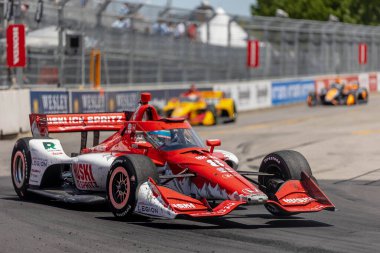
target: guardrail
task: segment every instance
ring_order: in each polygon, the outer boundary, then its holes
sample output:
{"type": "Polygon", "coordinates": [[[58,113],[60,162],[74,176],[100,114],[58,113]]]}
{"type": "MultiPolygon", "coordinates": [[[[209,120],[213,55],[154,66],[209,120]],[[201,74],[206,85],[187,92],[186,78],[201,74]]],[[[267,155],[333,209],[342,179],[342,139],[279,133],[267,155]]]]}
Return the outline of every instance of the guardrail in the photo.
{"type": "MultiPolygon", "coordinates": [[[[140,92],[147,91],[152,93],[152,104],[161,109],[170,98],[178,96],[183,92],[188,89],[190,85],[184,85],[179,88],[170,88],[173,86],[161,87],[153,87],[149,88],[145,87],[140,90],[134,89],[113,89],[89,90],[67,89],[45,90],[4,90],[0,91],[0,130],[1,135],[13,134],[29,130],[28,116],[29,112],[40,113],[79,113],[102,112],[112,112],[134,110],[137,104],[140,92]]],[[[371,92],[380,92],[380,72],[373,72],[371,73],[364,73],[340,75],[317,76],[313,77],[292,79],[284,79],[238,82],[202,86],[201,90],[220,90],[224,92],[227,97],[232,97],[235,101],[238,111],[246,111],[294,103],[304,102],[307,96],[310,91],[318,91],[338,79],[342,82],[350,82],[354,81],[359,82],[361,86],[365,87],[371,92]]]]}

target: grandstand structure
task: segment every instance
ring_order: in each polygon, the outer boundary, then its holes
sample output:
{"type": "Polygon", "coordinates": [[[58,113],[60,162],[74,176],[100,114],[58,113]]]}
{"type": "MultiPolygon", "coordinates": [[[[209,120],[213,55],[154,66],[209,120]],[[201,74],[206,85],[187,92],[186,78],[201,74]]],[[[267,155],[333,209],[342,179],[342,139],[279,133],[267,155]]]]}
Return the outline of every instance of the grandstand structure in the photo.
{"type": "MultiPolygon", "coordinates": [[[[192,10],[146,4],[137,2],[116,0],[44,0],[43,16],[41,22],[36,22],[34,18],[38,0],[15,1],[14,22],[27,24],[28,65],[22,72],[22,85],[48,84],[68,87],[90,84],[90,61],[92,49],[98,49],[101,53],[101,83],[106,86],[132,86],[136,84],[220,82],[234,80],[259,79],[298,76],[376,71],[380,70],[380,28],[373,26],[350,25],[338,22],[322,22],[275,17],[245,17],[227,14],[224,10],[203,4],[192,10]],[[246,64],[246,42],[249,39],[260,41],[260,64],[258,68],[247,69],[246,64]],[[358,64],[358,43],[366,43],[369,55],[367,65],[358,64]],[[27,3],[27,10],[20,8],[22,3],[27,3]],[[70,38],[80,38],[72,44],[70,38]]],[[[13,70],[8,70],[5,64],[5,26],[1,22],[0,39],[0,87],[9,87],[12,83],[13,70]]],[[[4,1],[0,0],[0,12],[4,11],[4,1]]]]}

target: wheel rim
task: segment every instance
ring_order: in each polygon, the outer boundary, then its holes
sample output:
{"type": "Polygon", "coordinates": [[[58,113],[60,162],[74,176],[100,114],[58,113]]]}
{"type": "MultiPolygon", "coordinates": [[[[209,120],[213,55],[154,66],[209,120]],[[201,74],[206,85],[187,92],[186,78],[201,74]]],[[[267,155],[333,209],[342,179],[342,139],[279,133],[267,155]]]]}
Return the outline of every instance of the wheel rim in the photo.
{"type": "Polygon", "coordinates": [[[17,188],[21,188],[23,184],[25,179],[25,175],[26,169],[24,155],[21,151],[17,151],[14,157],[13,166],[13,176],[14,182],[17,187],[17,188]]]}
{"type": "Polygon", "coordinates": [[[128,202],[130,194],[130,178],[127,172],[124,168],[120,166],[115,169],[112,173],[110,179],[108,193],[109,191],[109,197],[112,204],[116,209],[121,209],[125,207],[128,202]]]}
{"type": "Polygon", "coordinates": [[[270,179],[274,179],[277,178],[286,181],[286,175],[284,175],[279,167],[275,166],[270,166],[265,172],[270,174],[274,174],[274,176],[267,176],[263,177],[263,181],[262,184],[266,187],[268,187],[268,183],[270,179]]]}

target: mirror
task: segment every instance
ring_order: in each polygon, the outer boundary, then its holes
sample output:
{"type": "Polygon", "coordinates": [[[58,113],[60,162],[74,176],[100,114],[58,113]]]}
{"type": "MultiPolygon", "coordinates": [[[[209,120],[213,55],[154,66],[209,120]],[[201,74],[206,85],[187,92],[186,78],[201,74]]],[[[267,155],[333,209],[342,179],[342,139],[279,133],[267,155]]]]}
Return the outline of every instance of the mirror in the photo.
{"type": "Polygon", "coordinates": [[[210,149],[210,153],[213,153],[214,149],[214,147],[222,145],[221,144],[221,140],[219,139],[209,139],[207,140],[206,141],[206,145],[211,147],[210,149]]]}

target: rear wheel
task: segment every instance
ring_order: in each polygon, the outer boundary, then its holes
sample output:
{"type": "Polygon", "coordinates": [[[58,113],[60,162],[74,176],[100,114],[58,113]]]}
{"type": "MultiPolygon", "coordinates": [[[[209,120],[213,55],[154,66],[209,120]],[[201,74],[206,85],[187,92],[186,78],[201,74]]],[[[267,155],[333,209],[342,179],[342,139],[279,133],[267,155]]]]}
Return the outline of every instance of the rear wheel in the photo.
{"type": "MultiPolygon", "coordinates": [[[[283,150],[272,153],[266,156],[261,163],[259,171],[266,173],[274,174],[274,176],[259,176],[258,179],[260,185],[260,189],[267,194],[269,199],[275,200],[276,199],[275,195],[277,191],[284,182],[288,180],[301,180],[301,173],[303,172],[310,176],[316,182],[315,178],[312,176],[312,172],[310,167],[307,161],[303,155],[296,151],[288,150],[283,150]]],[[[270,204],[266,204],[265,206],[267,210],[271,213],[276,216],[288,216],[293,214],[288,213],[281,210],[276,206],[270,204]]]]}
{"type": "Polygon", "coordinates": [[[363,89],[358,95],[358,102],[362,103],[366,103],[364,104],[368,103],[368,93],[367,89],[363,89]]]}
{"type": "Polygon", "coordinates": [[[238,114],[235,102],[233,102],[233,114],[231,120],[231,122],[236,122],[238,115],[238,114]]]}
{"type": "Polygon", "coordinates": [[[18,140],[15,144],[12,154],[11,163],[11,168],[12,182],[15,190],[20,199],[24,199],[28,197],[27,189],[29,184],[29,180],[31,167],[31,156],[29,146],[29,141],[33,138],[23,138],[18,140]]]}
{"type": "Polygon", "coordinates": [[[158,175],[156,167],[152,161],[148,157],[141,155],[128,155],[126,156],[118,157],[112,164],[107,179],[107,199],[111,210],[115,217],[122,219],[128,218],[132,214],[137,202],[137,194],[141,184],[147,182],[149,177],[158,182],[158,175]]]}
{"type": "Polygon", "coordinates": [[[317,98],[315,94],[316,93],[310,93],[307,98],[307,105],[310,107],[316,106],[317,104],[317,98]]]}
{"type": "Polygon", "coordinates": [[[206,110],[204,119],[203,120],[202,124],[206,126],[217,125],[218,123],[218,118],[217,111],[214,105],[209,105],[206,110]]]}

